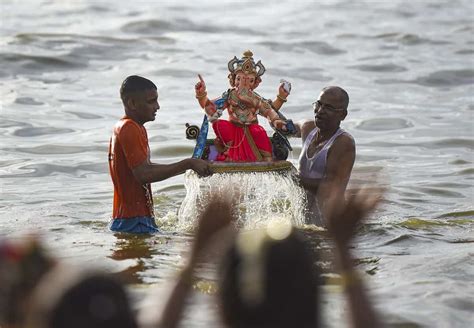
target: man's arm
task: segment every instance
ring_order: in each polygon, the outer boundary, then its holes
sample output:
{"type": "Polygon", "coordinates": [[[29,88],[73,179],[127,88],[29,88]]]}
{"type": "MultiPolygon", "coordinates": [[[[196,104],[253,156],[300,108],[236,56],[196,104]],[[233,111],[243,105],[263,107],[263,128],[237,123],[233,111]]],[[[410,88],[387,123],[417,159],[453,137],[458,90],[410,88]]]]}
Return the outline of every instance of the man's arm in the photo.
{"type": "Polygon", "coordinates": [[[135,178],[142,184],[161,181],[185,172],[186,170],[191,169],[201,176],[206,176],[210,175],[209,165],[205,160],[188,158],[172,164],[160,164],[150,163],[148,159],[145,160],[136,167],[132,169],[135,178]]]}
{"type": "Polygon", "coordinates": [[[294,124],[294,125],[296,129],[296,134],[290,136],[295,137],[300,137],[302,138],[302,142],[304,143],[307,137],[312,130],[316,127],[315,124],[314,120],[305,120],[307,121],[303,121],[295,123],[294,124]]]}
{"type": "Polygon", "coordinates": [[[337,201],[342,202],[344,201],[344,195],[351,173],[355,159],[355,144],[353,139],[350,135],[342,134],[335,141],[328,154],[326,166],[326,176],[320,184],[317,192],[317,196],[320,203],[324,207],[325,201],[334,193],[337,198],[337,201]]]}
{"type": "Polygon", "coordinates": [[[309,178],[303,177],[300,175],[298,176],[299,182],[299,184],[305,189],[310,190],[314,192],[317,192],[318,189],[320,184],[323,179],[309,178]]]}

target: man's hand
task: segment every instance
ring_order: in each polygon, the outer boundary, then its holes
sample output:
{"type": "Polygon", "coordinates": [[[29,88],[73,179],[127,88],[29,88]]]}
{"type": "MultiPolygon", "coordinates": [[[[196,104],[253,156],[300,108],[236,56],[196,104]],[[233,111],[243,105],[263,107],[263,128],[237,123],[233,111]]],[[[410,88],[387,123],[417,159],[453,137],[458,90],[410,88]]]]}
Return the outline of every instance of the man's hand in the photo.
{"type": "Polygon", "coordinates": [[[208,162],[204,160],[200,159],[191,159],[191,169],[196,172],[199,176],[204,177],[211,175],[211,173],[208,162]]]}

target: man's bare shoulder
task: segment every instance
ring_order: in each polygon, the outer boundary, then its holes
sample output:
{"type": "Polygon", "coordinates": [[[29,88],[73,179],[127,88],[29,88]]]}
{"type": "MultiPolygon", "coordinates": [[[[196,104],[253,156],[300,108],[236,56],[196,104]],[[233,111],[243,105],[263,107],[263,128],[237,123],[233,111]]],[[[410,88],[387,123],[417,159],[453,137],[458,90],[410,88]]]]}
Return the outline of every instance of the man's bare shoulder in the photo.
{"type": "Polygon", "coordinates": [[[334,142],[333,146],[330,148],[333,148],[337,153],[344,152],[355,152],[356,144],[355,146],[355,141],[352,135],[347,132],[345,132],[338,136],[337,138],[334,142]]]}
{"type": "Polygon", "coordinates": [[[301,135],[303,142],[304,142],[311,131],[316,127],[315,124],[314,120],[309,120],[305,121],[304,120],[301,124],[300,122],[301,130],[301,135]]]}

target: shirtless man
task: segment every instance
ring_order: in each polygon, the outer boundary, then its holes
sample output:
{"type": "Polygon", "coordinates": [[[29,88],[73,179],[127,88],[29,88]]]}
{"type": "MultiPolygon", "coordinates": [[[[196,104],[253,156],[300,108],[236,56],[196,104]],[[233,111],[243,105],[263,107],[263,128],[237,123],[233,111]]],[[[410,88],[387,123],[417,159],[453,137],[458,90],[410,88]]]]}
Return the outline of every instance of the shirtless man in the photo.
{"type": "Polygon", "coordinates": [[[123,81],[120,91],[121,98],[124,106],[125,114],[115,125],[109,148],[109,168],[114,187],[113,216],[110,227],[111,231],[138,233],[152,233],[158,231],[154,218],[152,193],[150,183],[163,180],[182,173],[189,169],[193,170],[201,176],[206,176],[210,174],[207,162],[199,159],[187,159],[167,165],[151,163],[150,158],[150,152],[147,134],[144,123],[155,120],[156,113],[159,109],[157,88],[153,82],[142,77],[133,75],[128,77],[123,81]]]}
{"type": "Polygon", "coordinates": [[[299,161],[299,179],[307,194],[307,220],[311,223],[321,226],[327,225],[323,216],[324,210],[324,201],[331,196],[329,191],[333,192],[340,202],[344,202],[344,195],[355,160],[355,143],[353,137],[348,133],[340,128],[340,122],[346,118],[349,97],[346,91],[336,86],[329,86],[322,90],[317,101],[313,103],[314,120],[295,124],[297,131],[296,136],[302,138],[303,146],[299,161]]]}

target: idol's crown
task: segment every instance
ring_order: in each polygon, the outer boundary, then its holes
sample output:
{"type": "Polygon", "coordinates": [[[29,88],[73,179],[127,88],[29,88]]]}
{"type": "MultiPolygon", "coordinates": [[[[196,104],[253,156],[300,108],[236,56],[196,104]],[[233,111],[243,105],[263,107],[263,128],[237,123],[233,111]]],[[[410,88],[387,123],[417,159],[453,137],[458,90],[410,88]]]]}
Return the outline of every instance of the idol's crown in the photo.
{"type": "Polygon", "coordinates": [[[241,71],[247,74],[256,74],[256,76],[260,76],[264,74],[265,68],[260,60],[255,64],[253,58],[253,54],[249,49],[243,53],[243,57],[240,59],[234,56],[234,58],[229,61],[228,66],[229,71],[236,74],[237,72],[241,71]]]}

